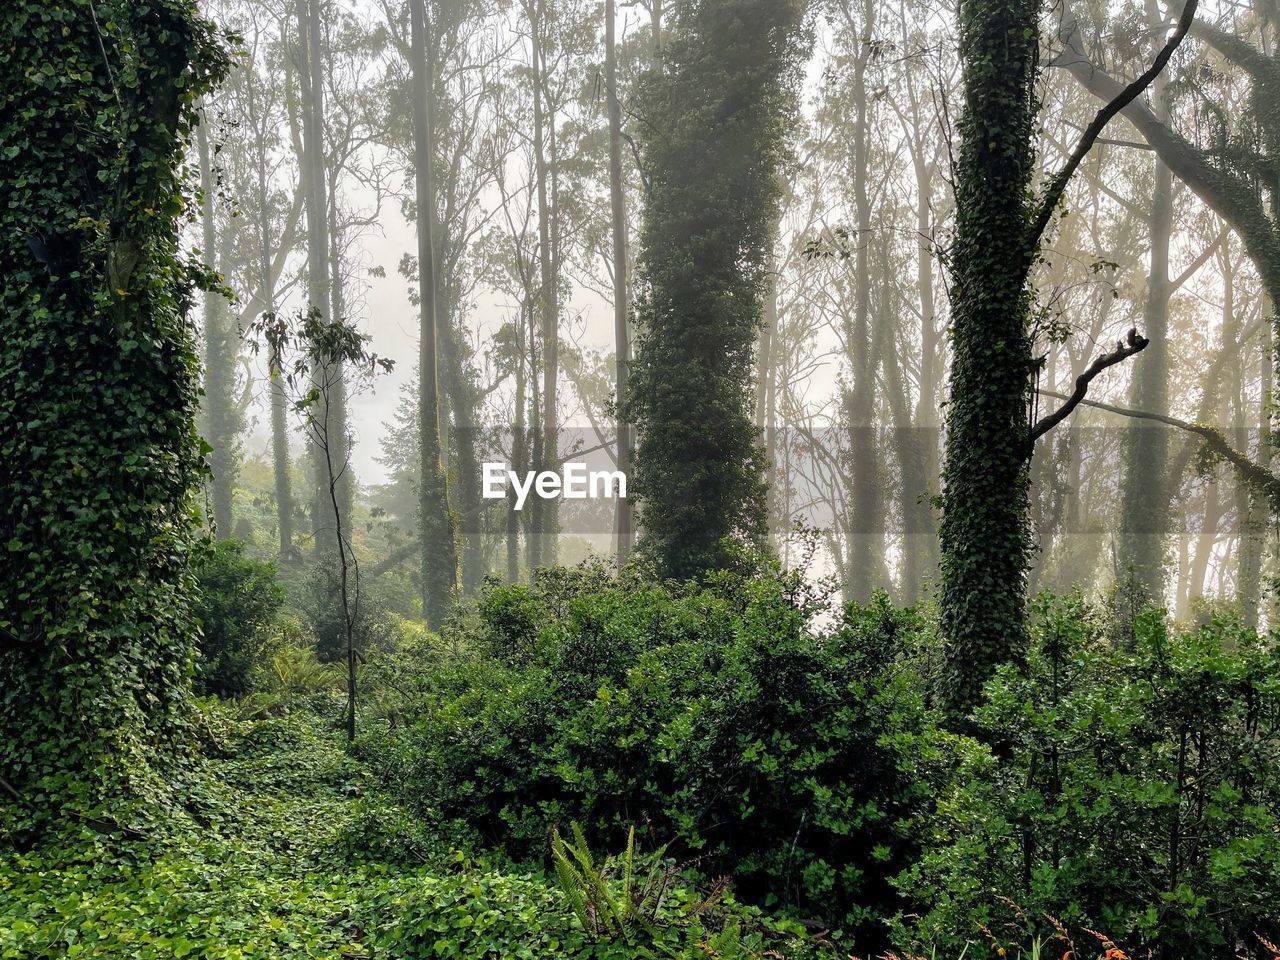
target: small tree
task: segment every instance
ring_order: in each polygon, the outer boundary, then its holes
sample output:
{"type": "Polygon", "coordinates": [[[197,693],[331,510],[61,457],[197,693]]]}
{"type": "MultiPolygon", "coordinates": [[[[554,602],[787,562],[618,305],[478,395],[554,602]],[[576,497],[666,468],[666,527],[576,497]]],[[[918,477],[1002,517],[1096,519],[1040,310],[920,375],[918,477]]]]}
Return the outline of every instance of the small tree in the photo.
{"type": "Polygon", "coordinates": [[[324,493],[336,527],[327,542],[334,545],[348,671],[347,735],[351,741],[355,736],[356,684],[356,626],[359,620],[361,595],[359,568],[350,539],[349,519],[345,511],[341,488],[350,464],[351,438],[346,428],[330,416],[332,398],[351,395],[368,386],[379,371],[390,372],[395,361],[377,356],[368,349],[370,338],[342,318],[329,319],[314,308],[304,314],[284,316],[268,312],[251,328],[255,343],[264,342],[272,358],[294,357],[292,361],[280,363],[275,376],[323,466],[327,484],[324,493]]]}

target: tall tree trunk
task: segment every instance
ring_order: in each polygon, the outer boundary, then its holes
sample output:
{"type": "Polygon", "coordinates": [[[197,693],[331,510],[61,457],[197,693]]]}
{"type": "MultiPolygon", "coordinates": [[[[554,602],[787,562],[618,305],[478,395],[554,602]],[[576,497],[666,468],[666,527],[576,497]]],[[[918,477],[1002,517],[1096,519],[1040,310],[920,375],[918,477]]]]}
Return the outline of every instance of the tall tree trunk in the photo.
{"type": "MultiPolygon", "coordinates": [[[[605,57],[606,97],[608,101],[610,196],[611,202],[615,354],[615,400],[617,412],[616,435],[616,467],[625,476],[631,473],[631,432],[626,413],[627,387],[630,363],[630,352],[627,221],[622,160],[622,120],[617,79],[616,24],[616,0],[605,0],[605,57]]],[[[616,502],[615,532],[617,565],[621,570],[630,556],[634,534],[634,514],[631,500],[620,496],[616,502]]]]}
{"type": "MultiPolygon", "coordinates": [[[[1128,428],[1121,505],[1118,577],[1131,579],[1148,602],[1159,604],[1164,594],[1164,554],[1171,509],[1168,472],[1168,430],[1160,425],[1134,419],[1128,428]]],[[[1170,294],[1170,245],[1173,222],[1172,174],[1158,156],[1154,158],[1154,182],[1149,223],[1150,261],[1143,329],[1151,345],[1136,359],[1131,389],[1131,404],[1137,409],[1164,415],[1168,413],[1168,319],[1170,294]]],[[[1153,84],[1154,109],[1161,122],[1168,122],[1167,81],[1163,74],[1153,84]]],[[[1147,0],[1147,13],[1156,29],[1164,18],[1152,0],[1147,0]]]]}
{"type": "MultiPolygon", "coordinates": [[[[1271,524],[1268,506],[1265,499],[1249,488],[1240,484],[1244,510],[1240,534],[1242,538],[1238,592],[1243,620],[1247,626],[1258,628],[1260,620],[1261,573],[1271,524]]],[[[1257,409],[1258,447],[1257,461],[1268,470],[1272,461],[1274,448],[1271,423],[1273,367],[1270,327],[1264,329],[1262,349],[1259,355],[1260,396],[1257,409]]],[[[1270,315],[1274,315],[1274,307],[1266,297],[1261,308],[1270,315]]],[[[1247,409],[1242,396],[1242,411],[1247,409]]]]}
{"type": "Polygon", "coordinates": [[[480,587],[486,573],[483,550],[483,504],[480,497],[482,483],[481,466],[477,449],[476,387],[468,376],[463,358],[463,346],[459,327],[446,316],[439,340],[443,346],[444,373],[442,379],[443,395],[451,411],[453,424],[451,449],[457,472],[457,489],[450,492],[457,497],[458,507],[466,519],[462,534],[461,574],[463,590],[470,594],[480,587]]]}
{"type": "Polygon", "coordinates": [[[847,16],[851,39],[859,48],[853,64],[854,138],[853,176],[856,229],[854,312],[853,328],[849,332],[853,382],[848,402],[850,445],[851,535],[849,573],[844,592],[846,601],[866,602],[870,597],[881,551],[877,549],[883,528],[883,511],[875,413],[875,372],[871,328],[871,285],[869,250],[872,219],[868,189],[869,167],[869,129],[866,72],[873,47],[876,3],[869,0],[864,4],[865,22],[856,31],[852,16],[847,16]]]}
{"type": "Polygon", "coordinates": [[[412,63],[414,98],[414,144],[418,255],[418,284],[421,316],[420,337],[419,449],[421,458],[419,496],[423,612],[429,628],[437,631],[446,617],[456,589],[457,569],[454,523],[448,505],[447,479],[441,459],[440,405],[437,350],[439,297],[435,243],[437,231],[433,113],[435,56],[433,40],[429,38],[425,0],[410,0],[412,63]]]}
{"type": "MultiPolygon", "coordinates": [[[[548,156],[554,149],[549,143],[556,135],[553,116],[549,117],[545,101],[547,69],[543,46],[544,0],[530,0],[527,7],[531,38],[534,120],[534,144],[539,218],[539,249],[541,326],[543,363],[541,457],[536,461],[540,471],[559,471],[557,405],[559,300],[557,265],[558,239],[552,206],[556,199],[550,195],[552,171],[548,156]]],[[[535,509],[535,551],[539,565],[555,563],[558,519],[557,500],[535,497],[531,499],[535,509]]]]}
{"type": "MultiPolygon", "coordinates": [[[[281,563],[288,563],[293,558],[293,503],[290,464],[287,403],[283,380],[283,359],[274,346],[268,358],[272,462],[275,491],[279,558],[281,563]]],[[[274,313],[276,309],[275,275],[270,234],[270,195],[268,185],[268,153],[260,121],[255,125],[258,223],[259,295],[264,313],[274,313]]]]}
{"type": "MultiPolygon", "coordinates": [[[[237,452],[236,443],[239,416],[234,396],[235,340],[229,329],[227,300],[217,292],[209,291],[204,294],[203,324],[204,354],[203,397],[199,421],[202,435],[212,449],[208,457],[211,476],[210,493],[214,533],[218,539],[230,538],[233,532],[233,495],[237,452]]],[[[207,125],[203,121],[197,129],[198,152],[202,195],[203,253],[206,263],[221,269],[223,261],[215,219],[214,197],[216,193],[207,125]]]]}
{"type": "MultiPolygon", "coordinates": [[[[319,0],[296,0],[299,57],[299,85],[302,98],[302,121],[303,155],[300,159],[301,174],[307,184],[305,202],[307,225],[307,308],[323,317],[329,313],[330,285],[330,252],[324,133],[323,72],[319,0]]],[[[350,487],[345,469],[340,477],[333,476],[331,470],[345,467],[345,458],[323,455],[314,442],[310,444],[314,473],[312,523],[318,549],[335,554],[339,553],[342,534],[340,510],[335,510],[328,490],[336,483],[343,487],[350,487]]],[[[327,427],[330,445],[340,445],[345,452],[347,434],[345,392],[341,385],[342,372],[320,364],[316,377],[337,386],[337,390],[321,391],[330,395],[318,417],[327,427]]],[[[336,501],[341,505],[349,499],[340,490],[336,501]]]]}
{"type": "Polygon", "coordinates": [[[953,722],[966,727],[969,713],[981,700],[983,686],[999,664],[1022,658],[1025,648],[1024,606],[1028,557],[1028,474],[1026,456],[1031,358],[1029,303],[1025,283],[1030,218],[1027,201],[1034,165],[1039,4],[1033,0],[972,0],[960,10],[960,51],[964,74],[964,102],[956,180],[956,234],[953,249],[953,343],[943,491],[941,629],[949,644],[944,687],[947,708],[953,722]]]}
{"type": "Polygon", "coordinates": [[[892,277],[888,263],[882,263],[879,273],[883,291],[876,326],[879,342],[876,352],[883,370],[886,396],[891,414],[892,427],[891,438],[893,454],[899,468],[899,508],[901,519],[901,577],[898,595],[901,602],[908,605],[915,604],[921,597],[927,556],[922,547],[931,519],[927,502],[927,481],[924,471],[924,460],[918,431],[913,426],[905,376],[898,356],[892,308],[892,277]]]}

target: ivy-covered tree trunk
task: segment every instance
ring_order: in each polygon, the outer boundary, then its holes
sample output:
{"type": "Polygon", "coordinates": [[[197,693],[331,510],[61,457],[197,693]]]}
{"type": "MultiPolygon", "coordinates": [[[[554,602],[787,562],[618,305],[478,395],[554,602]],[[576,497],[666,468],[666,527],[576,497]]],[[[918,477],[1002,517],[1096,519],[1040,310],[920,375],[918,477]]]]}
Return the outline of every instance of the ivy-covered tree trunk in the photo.
{"type": "Polygon", "coordinates": [[[1029,549],[1027,444],[1031,352],[1028,291],[1025,284],[1031,219],[1028,198],[1034,166],[1035,85],[1038,47],[1038,0],[964,0],[959,15],[964,104],[956,173],[956,234],[951,256],[953,349],[943,481],[941,626],[948,644],[945,696],[950,714],[959,721],[980,701],[982,687],[997,665],[1021,657],[1025,640],[1023,613],[1029,549]]]}
{"type": "Polygon", "coordinates": [[[649,187],[638,262],[637,350],[631,379],[630,408],[639,438],[634,486],[641,503],[643,533],[640,546],[671,576],[690,577],[725,563],[723,539],[736,535],[761,544],[766,533],[764,466],[753,417],[754,348],[762,325],[780,198],[779,170],[785,158],[787,125],[794,111],[805,4],[800,0],[692,0],[681,5],[663,45],[663,69],[650,75],[645,92],[643,160],[649,187]]]}
{"type": "Polygon", "coordinates": [[[191,553],[202,462],[194,426],[198,371],[193,332],[186,319],[201,272],[178,256],[177,222],[186,207],[179,171],[196,116],[195,103],[225,71],[226,57],[192,0],[154,0],[145,7],[121,0],[13,0],[0,8],[0,88],[6,92],[0,112],[0,217],[0,547],[0,772],[22,800],[2,806],[28,827],[54,812],[99,812],[102,803],[146,795],[157,801],[165,788],[147,761],[176,751],[183,740],[194,629],[189,607],[191,553]]]}

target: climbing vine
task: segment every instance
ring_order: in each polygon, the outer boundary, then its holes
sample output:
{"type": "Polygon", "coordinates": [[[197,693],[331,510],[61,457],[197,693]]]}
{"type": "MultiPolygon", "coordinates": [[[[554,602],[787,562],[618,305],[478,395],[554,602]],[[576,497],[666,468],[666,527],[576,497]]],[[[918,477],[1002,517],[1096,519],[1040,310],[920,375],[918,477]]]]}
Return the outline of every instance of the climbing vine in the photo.
{"type": "Polygon", "coordinates": [[[1029,200],[1034,170],[1039,3],[1034,0],[968,0],[960,9],[960,52],[964,70],[964,101],[956,175],[956,235],[951,253],[953,351],[947,419],[944,508],[941,526],[943,588],[940,605],[941,625],[949,644],[945,693],[954,716],[963,717],[980,699],[982,687],[998,664],[1019,658],[1025,643],[1023,612],[1029,551],[1027,446],[1031,361],[1030,295],[1025,279],[1033,213],[1029,200]]]}
{"type": "Polygon", "coordinates": [[[641,547],[672,576],[687,577],[722,564],[725,537],[760,540],[765,528],[764,465],[750,411],[755,345],[763,320],[770,248],[775,235],[782,187],[779,173],[787,157],[788,117],[793,117],[806,6],[801,0],[699,0],[682,5],[664,52],[664,65],[650,76],[644,93],[641,129],[647,192],[638,266],[641,295],[637,309],[638,337],[629,406],[639,437],[633,486],[644,516],[641,547]]]}
{"type": "Polygon", "coordinates": [[[0,556],[0,778],[18,827],[30,828],[58,809],[101,822],[108,799],[157,795],[156,761],[183,751],[193,644],[189,560],[196,548],[194,491],[202,478],[202,450],[193,427],[198,369],[187,315],[195,290],[214,278],[179,252],[178,224],[193,211],[184,157],[198,98],[218,81],[228,66],[223,41],[190,0],[10,0],[0,12],[0,264],[0,503],[0,556]]]}

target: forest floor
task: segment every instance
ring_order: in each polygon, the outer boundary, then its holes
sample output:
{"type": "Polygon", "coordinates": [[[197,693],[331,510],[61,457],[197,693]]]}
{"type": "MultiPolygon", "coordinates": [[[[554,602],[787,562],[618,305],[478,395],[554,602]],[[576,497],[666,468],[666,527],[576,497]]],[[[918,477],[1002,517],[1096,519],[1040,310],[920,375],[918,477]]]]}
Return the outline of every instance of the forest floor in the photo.
{"type": "Polygon", "coordinates": [[[187,829],[160,840],[134,840],[85,832],[68,842],[13,857],[0,874],[0,957],[208,958],[214,960],[267,957],[358,957],[367,955],[364,943],[373,915],[370,896],[386,868],[352,854],[352,838],[376,804],[366,797],[364,773],[316,718],[301,714],[286,719],[229,723],[219,754],[208,759],[186,798],[194,815],[187,829]]]}
{"type": "Polygon", "coordinates": [[[182,960],[274,960],[278,958],[516,960],[643,960],[653,958],[779,957],[784,928],[727,899],[715,930],[730,917],[736,949],[720,954],[704,908],[692,912],[673,889],[672,905],[685,918],[612,939],[586,934],[554,878],[502,862],[502,869],[463,853],[372,785],[371,773],[352,757],[335,725],[305,710],[283,717],[241,720],[215,714],[214,746],[183,790],[187,811],[163,837],[136,838],[78,828],[29,852],[0,854],[0,959],[5,960],[182,960]],[[755,949],[744,949],[748,927],[755,949]]]}

